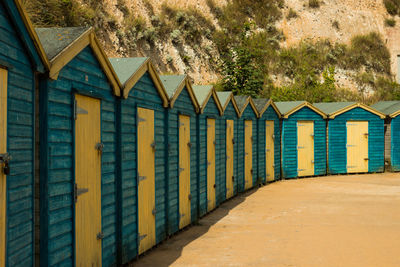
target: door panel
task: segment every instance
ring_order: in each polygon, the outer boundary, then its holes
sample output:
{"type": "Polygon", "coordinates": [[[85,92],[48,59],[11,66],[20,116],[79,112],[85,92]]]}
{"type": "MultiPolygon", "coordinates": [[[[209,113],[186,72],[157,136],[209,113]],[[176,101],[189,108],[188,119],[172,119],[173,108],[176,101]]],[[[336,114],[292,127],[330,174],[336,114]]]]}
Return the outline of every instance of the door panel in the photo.
{"type": "Polygon", "coordinates": [[[216,188],[215,179],[215,119],[208,118],[207,121],[207,189],[208,209],[209,211],[214,209],[216,204],[215,197],[216,188]]]}
{"type": "Polygon", "coordinates": [[[151,248],[156,244],[155,223],[155,161],[154,116],[154,111],[149,109],[139,108],[137,118],[138,123],[137,140],[137,146],[138,152],[137,156],[138,168],[138,227],[139,249],[139,255],[151,248]]]}
{"type": "Polygon", "coordinates": [[[299,121],[297,124],[298,148],[297,146],[298,154],[298,177],[305,176],[314,176],[314,121],[299,121]]]}
{"type": "Polygon", "coordinates": [[[179,199],[180,221],[180,229],[190,224],[191,220],[191,210],[190,179],[190,146],[191,148],[190,139],[190,117],[181,115],[179,117],[179,199]]]}
{"type": "MultiPolygon", "coordinates": [[[[0,154],[7,153],[7,70],[0,68],[0,154]]],[[[3,172],[4,164],[0,163],[0,266],[5,266],[5,260],[6,238],[6,187],[6,177],[3,172]]]]}
{"type": "Polygon", "coordinates": [[[101,220],[101,153],[96,149],[97,145],[101,143],[100,108],[100,100],[80,95],[75,95],[76,103],[78,112],[75,124],[75,182],[77,197],[75,205],[76,266],[101,266],[102,262],[102,240],[97,238],[102,231],[101,220]]]}
{"type": "Polygon", "coordinates": [[[368,162],[369,164],[368,155],[368,121],[350,121],[346,123],[347,129],[347,172],[351,173],[368,172],[368,162]]]}
{"type": "Polygon", "coordinates": [[[269,182],[274,181],[275,173],[275,163],[274,154],[274,121],[266,121],[266,180],[269,182]]]}
{"type": "Polygon", "coordinates": [[[245,189],[247,189],[252,188],[253,184],[253,179],[252,160],[252,144],[253,140],[252,133],[252,120],[246,120],[245,123],[245,189]]]}
{"type": "Polygon", "coordinates": [[[233,143],[234,136],[234,121],[232,120],[227,120],[226,123],[226,199],[231,198],[234,194],[234,180],[233,182],[234,176],[233,178],[234,158],[233,148],[234,142],[233,143]]]}

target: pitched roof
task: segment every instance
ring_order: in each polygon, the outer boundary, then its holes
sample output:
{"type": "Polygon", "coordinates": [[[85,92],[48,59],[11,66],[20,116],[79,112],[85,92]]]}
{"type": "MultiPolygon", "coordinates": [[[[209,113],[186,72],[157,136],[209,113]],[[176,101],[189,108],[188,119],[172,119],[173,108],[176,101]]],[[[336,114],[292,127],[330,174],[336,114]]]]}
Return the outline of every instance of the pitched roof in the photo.
{"type": "Polygon", "coordinates": [[[364,104],[355,102],[331,102],[329,103],[316,103],[313,105],[330,117],[328,118],[334,118],[339,115],[344,113],[355,108],[361,108],[378,116],[383,119],[385,116],[384,114],[377,110],[364,104]]]}
{"type": "Polygon", "coordinates": [[[235,101],[233,93],[230,91],[219,92],[216,92],[217,96],[222,107],[222,110],[224,113],[230,101],[232,101],[232,104],[238,116],[240,115],[240,112],[235,101]]]}
{"type": "Polygon", "coordinates": [[[192,88],[191,84],[187,75],[162,75],[161,74],[160,79],[165,89],[170,101],[170,108],[173,108],[175,102],[185,86],[187,90],[192,101],[192,103],[195,107],[196,112],[199,112],[200,107],[192,88]]]}
{"type": "Polygon", "coordinates": [[[287,102],[275,102],[275,104],[284,118],[287,118],[292,114],[296,112],[304,107],[308,107],[309,108],[315,112],[320,115],[325,119],[327,117],[325,113],[320,110],[306,101],[289,101],[287,102]]]}
{"type": "Polygon", "coordinates": [[[169,99],[165,89],[160,78],[158,74],[155,70],[153,65],[150,59],[145,57],[141,57],[137,58],[109,58],[110,62],[122,84],[123,90],[122,96],[125,98],[129,97],[129,93],[144,74],[148,72],[158,92],[160,97],[163,101],[163,106],[168,108],[169,99]]]}
{"type": "Polygon", "coordinates": [[[249,96],[241,95],[237,95],[239,96],[234,96],[234,100],[236,101],[238,108],[240,112],[239,117],[242,116],[243,112],[249,103],[257,117],[260,115],[259,114],[255,105],[252,98],[249,96]]]}
{"type": "Polygon", "coordinates": [[[211,85],[193,85],[192,87],[198,102],[200,106],[200,112],[202,113],[204,110],[212,95],[219,111],[220,115],[222,115],[223,111],[223,109],[217,96],[213,86],[211,85]]]}
{"type": "Polygon", "coordinates": [[[261,117],[263,113],[267,110],[267,108],[271,105],[273,109],[274,109],[278,116],[279,117],[281,117],[281,114],[279,110],[275,104],[271,99],[260,98],[258,99],[253,99],[254,104],[256,107],[259,114],[259,117],[261,117]]]}
{"type": "Polygon", "coordinates": [[[395,117],[400,114],[400,101],[381,101],[371,106],[373,108],[391,117],[395,117]]]}

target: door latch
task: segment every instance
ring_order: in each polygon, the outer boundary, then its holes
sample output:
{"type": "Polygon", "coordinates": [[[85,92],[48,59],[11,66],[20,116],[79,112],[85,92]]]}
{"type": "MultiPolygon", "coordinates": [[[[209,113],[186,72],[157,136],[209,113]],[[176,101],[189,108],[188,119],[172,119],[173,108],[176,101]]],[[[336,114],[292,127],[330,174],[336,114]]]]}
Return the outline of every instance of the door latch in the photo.
{"type": "Polygon", "coordinates": [[[103,232],[99,232],[97,235],[97,240],[100,240],[104,239],[104,235],[103,232]]]}
{"type": "Polygon", "coordinates": [[[193,143],[189,142],[187,144],[189,148],[192,148],[192,144],[193,143]]]}
{"type": "Polygon", "coordinates": [[[98,152],[101,156],[102,155],[104,148],[104,144],[102,143],[97,143],[95,147],[95,148],[98,152]]]}
{"type": "Polygon", "coordinates": [[[79,196],[90,191],[89,190],[88,188],[78,188],[78,186],[75,182],[74,189],[74,199],[76,204],[77,201],[79,196]]]}
{"type": "Polygon", "coordinates": [[[3,171],[4,175],[9,175],[10,173],[9,161],[11,160],[11,157],[9,153],[3,153],[5,154],[0,154],[0,164],[4,163],[3,171]]]}

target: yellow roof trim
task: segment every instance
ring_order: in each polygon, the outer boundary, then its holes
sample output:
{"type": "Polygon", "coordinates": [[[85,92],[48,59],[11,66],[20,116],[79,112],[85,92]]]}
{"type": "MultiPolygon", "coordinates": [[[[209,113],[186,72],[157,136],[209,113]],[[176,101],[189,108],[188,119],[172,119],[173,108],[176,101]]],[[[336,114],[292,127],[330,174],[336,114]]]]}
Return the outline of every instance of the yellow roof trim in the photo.
{"type": "Polygon", "coordinates": [[[53,59],[50,61],[51,65],[49,74],[50,78],[56,80],[58,77],[60,71],[75,57],[87,46],[90,45],[95,55],[108,79],[112,86],[115,96],[121,96],[121,90],[122,86],[115,72],[104,51],[101,47],[98,40],[95,35],[93,28],[89,28],[88,30],[68,46],[53,59]]]}
{"type": "Polygon", "coordinates": [[[202,114],[203,113],[206,106],[206,102],[207,104],[209,100],[212,95],[219,111],[220,116],[224,115],[223,114],[223,111],[222,106],[216,94],[215,88],[213,87],[210,91],[208,95],[204,101],[201,105],[200,113],[202,114]]]}
{"type": "Polygon", "coordinates": [[[256,115],[257,119],[259,116],[259,114],[255,105],[251,97],[249,96],[248,96],[245,104],[240,112],[239,118],[240,117],[242,116],[244,111],[250,103],[250,107],[251,106],[253,110],[256,115]]]}
{"type": "MultiPolygon", "coordinates": [[[[170,102],[170,107],[173,108],[175,103],[179,96],[186,84],[187,77],[186,76],[179,85],[172,98],[170,102]]],[[[190,91],[189,94],[190,96],[190,91]]],[[[197,104],[197,99],[196,102],[197,104]]],[[[198,108],[197,106],[196,109],[198,108]]],[[[188,89],[189,91],[189,88],[188,89]]],[[[193,102],[193,99],[192,100],[193,102]]]]}
{"type": "Polygon", "coordinates": [[[193,104],[195,105],[196,111],[198,114],[200,111],[200,106],[195,95],[192,87],[188,77],[186,76],[185,80],[185,84],[187,88],[191,99],[193,104]]]}
{"type": "Polygon", "coordinates": [[[325,119],[327,118],[327,115],[323,112],[314,106],[312,105],[308,102],[304,102],[304,103],[294,108],[284,115],[283,118],[287,119],[290,115],[296,112],[304,107],[307,107],[314,111],[320,115],[325,119]]]}
{"type": "Polygon", "coordinates": [[[50,68],[50,63],[43,48],[30,19],[25,9],[22,5],[20,0],[14,0],[16,6],[19,12],[27,30],[32,39],[40,57],[46,69],[49,70],[50,68]]]}
{"type": "MultiPolygon", "coordinates": [[[[230,101],[232,101],[233,105],[238,117],[240,117],[240,111],[238,107],[235,98],[234,100],[234,96],[232,92],[230,101]]],[[[229,103],[229,101],[228,101],[226,105],[230,104],[229,103]]]]}
{"type": "Polygon", "coordinates": [[[260,113],[259,111],[259,118],[261,118],[264,113],[268,108],[270,105],[274,109],[280,119],[282,116],[282,115],[279,110],[275,104],[272,100],[273,99],[269,99],[265,106],[264,107],[260,113]]]}
{"type": "Polygon", "coordinates": [[[169,103],[168,97],[165,89],[158,74],[155,70],[154,66],[151,61],[150,59],[146,59],[146,60],[138,70],[134,73],[132,75],[128,80],[123,86],[123,96],[125,99],[128,98],[130,92],[143,75],[147,72],[148,72],[163,102],[163,107],[167,108],[169,103]]]}
{"type": "Polygon", "coordinates": [[[333,113],[329,114],[329,118],[330,118],[334,119],[335,117],[348,111],[357,107],[359,107],[372,113],[378,116],[382,119],[386,119],[386,115],[378,111],[373,108],[366,105],[362,103],[355,103],[351,105],[341,109],[333,113]]]}
{"type": "Polygon", "coordinates": [[[391,118],[398,117],[396,116],[400,115],[400,110],[398,111],[397,111],[389,115],[391,118]]]}

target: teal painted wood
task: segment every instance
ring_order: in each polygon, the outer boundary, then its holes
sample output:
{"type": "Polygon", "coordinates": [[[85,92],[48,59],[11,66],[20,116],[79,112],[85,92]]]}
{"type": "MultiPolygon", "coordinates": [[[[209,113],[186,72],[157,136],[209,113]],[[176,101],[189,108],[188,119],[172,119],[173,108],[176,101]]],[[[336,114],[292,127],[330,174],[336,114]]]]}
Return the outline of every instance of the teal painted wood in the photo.
{"type": "Polygon", "coordinates": [[[297,167],[297,121],[305,120],[308,121],[314,121],[314,170],[315,176],[326,174],[326,166],[327,162],[326,155],[326,123],[322,116],[307,107],[303,107],[303,108],[294,113],[287,119],[283,119],[282,126],[282,176],[287,179],[291,178],[295,178],[298,176],[297,167]]]}
{"type": "Polygon", "coordinates": [[[248,104],[241,116],[238,120],[238,148],[237,146],[238,152],[237,158],[238,164],[237,163],[238,183],[238,192],[243,192],[245,188],[245,173],[244,175],[245,169],[244,163],[245,157],[245,129],[244,125],[246,120],[253,120],[252,127],[252,134],[253,138],[252,147],[252,158],[253,180],[253,188],[257,185],[257,147],[258,149],[257,142],[257,124],[258,122],[257,115],[252,108],[250,104],[248,104]]]}
{"type": "Polygon", "coordinates": [[[122,264],[127,263],[136,257],[138,252],[138,210],[137,149],[137,112],[138,108],[144,108],[154,110],[154,128],[156,149],[155,154],[155,176],[156,234],[156,242],[159,243],[165,239],[167,235],[167,226],[166,212],[167,208],[166,201],[166,160],[165,156],[167,145],[165,138],[166,124],[166,112],[162,105],[162,101],[154,84],[148,72],[146,72],[139,80],[131,90],[127,99],[121,101],[121,189],[121,218],[122,264]]]}
{"type": "Polygon", "coordinates": [[[274,142],[274,165],[275,163],[274,171],[275,175],[274,180],[280,180],[281,161],[280,140],[281,140],[280,133],[280,120],[278,115],[271,105],[270,105],[264,113],[263,113],[262,117],[258,119],[258,134],[257,138],[258,142],[258,150],[257,148],[258,154],[258,177],[261,177],[262,181],[266,183],[266,121],[274,121],[274,133],[275,137],[274,142]]]}
{"type": "Polygon", "coordinates": [[[391,123],[391,166],[393,171],[400,171],[400,116],[396,116],[398,117],[392,118],[391,123]]]}
{"type": "Polygon", "coordinates": [[[346,147],[347,137],[346,123],[353,120],[364,121],[368,121],[369,137],[368,141],[369,145],[369,172],[384,172],[384,120],[372,113],[361,108],[357,107],[334,118],[329,120],[328,125],[329,129],[328,134],[328,147],[329,174],[342,174],[347,173],[347,151],[346,147]]]}
{"type": "Polygon", "coordinates": [[[210,98],[204,109],[203,113],[198,115],[199,125],[199,134],[198,141],[200,145],[199,156],[199,186],[200,208],[200,216],[202,216],[208,212],[207,207],[208,200],[207,197],[207,118],[215,118],[215,139],[216,143],[215,148],[215,168],[216,200],[216,206],[218,206],[221,201],[217,202],[222,190],[219,186],[221,182],[220,169],[221,169],[220,162],[221,158],[218,152],[221,150],[220,137],[220,127],[219,123],[220,116],[218,108],[214,98],[210,96],[210,98]]]}
{"type": "Polygon", "coordinates": [[[180,220],[179,209],[179,114],[190,116],[190,141],[192,145],[190,153],[190,190],[192,198],[191,205],[191,221],[193,222],[197,220],[199,216],[198,207],[198,197],[197,156],[197,117],[195,108],[192,102],[188,91],[185,86],[176,100],[173,108],[168,110],[168,153],[167,164],[169,169],[168,174],[168,234],[171,235],[179,231],[179,224],[180,220]]]}
{"type": "Polygon", "coordinates": [[[41,141],[41,182],[41,232],[40,236],[41,256],[41,266],[70,266],[74,264],[74,244],[75,240],[74,227],[74,200],[73,195],[74,173],[74,126],[73,101],[75,92],[93,96],[101,99],[101,138],[104,145],[101,174],[102,186],[101,196],[102,200],[102,229],[104,236],[102,243],[102,266],[112,266],[116,264],[116,237],[117,225],[116,202],[116,156],[117,152],[116,105],[116,100],[107,78],[103,72],[97,59],[90,47],[86,47],[60,71],[58,80],[41,80],[41,109],[40,113],[41,141]]]}
{"type": "Polygon", "coordinates": [[[7,136],[7,151],[12,157],[10,164],[10,173],[7,177],[6,202],[6,266],[33,266],[34,262],[34,146],[34,125],[35,93],[34,71],[39,69],[40,61],[31,40],[15,5],[14,1],[6,0],[0,2],[0,66],[8,69],[8,96],[7,101],[8,105],[7,136]]]}

